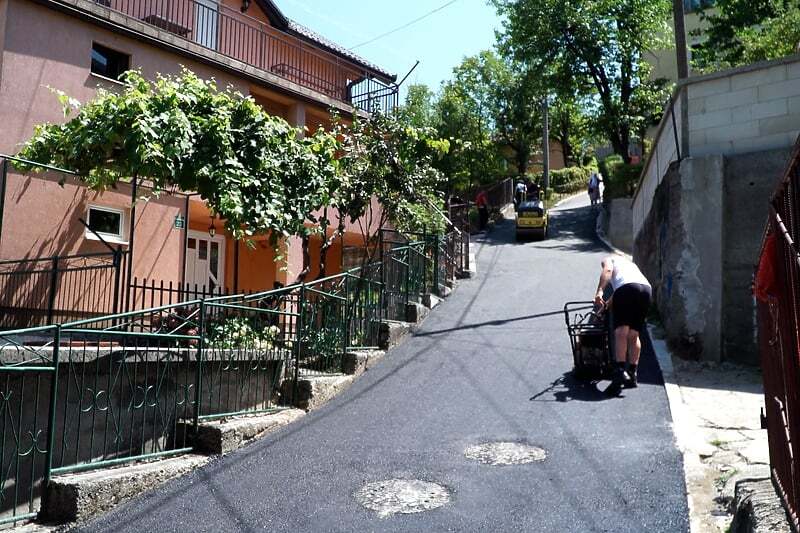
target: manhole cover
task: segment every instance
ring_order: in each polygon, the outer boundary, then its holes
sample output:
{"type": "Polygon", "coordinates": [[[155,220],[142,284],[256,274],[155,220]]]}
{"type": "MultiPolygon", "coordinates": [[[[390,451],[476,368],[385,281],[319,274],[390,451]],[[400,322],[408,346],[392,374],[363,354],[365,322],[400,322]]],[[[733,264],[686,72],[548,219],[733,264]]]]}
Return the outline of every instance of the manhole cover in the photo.
{"type": "Polygon", "coordinates": [[[484,464],[500,466],[526,464],[544,460],[546,457],[546,452],[541,448],[524,444],[511,442],[495,442],[471,446],[465,450],[465,456],[470,459],[476,460],[484,464]]]}
{"type": "Polygon", "coordinates": [[[371,483],[365,486],[355,494],[356,500],[365,507],[376,512],[381,517],[387,517],[396,514],[407,514],[423,512],[438,508],[449,502],[450,496],[446,488],[438,484],[417,480],[404,480],[397,479],[371,483]]]}

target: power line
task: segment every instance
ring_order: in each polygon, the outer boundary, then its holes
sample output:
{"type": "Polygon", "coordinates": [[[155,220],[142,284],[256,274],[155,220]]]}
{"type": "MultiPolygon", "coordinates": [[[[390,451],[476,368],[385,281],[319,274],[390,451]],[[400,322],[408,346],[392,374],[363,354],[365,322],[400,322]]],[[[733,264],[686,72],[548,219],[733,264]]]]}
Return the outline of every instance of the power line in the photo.
{"type": "Polygon", "coordinates": [[[451,0],[437,8],[424,14],[421,16],[401,26],[384,33],[364,42],[358,44],[350,48],[350,50],[355,50],[355,49],[372,43],[387,36],[402,30],[424,19],[429,17],[438,12],[443,10],[459,0],[451,0]]]}

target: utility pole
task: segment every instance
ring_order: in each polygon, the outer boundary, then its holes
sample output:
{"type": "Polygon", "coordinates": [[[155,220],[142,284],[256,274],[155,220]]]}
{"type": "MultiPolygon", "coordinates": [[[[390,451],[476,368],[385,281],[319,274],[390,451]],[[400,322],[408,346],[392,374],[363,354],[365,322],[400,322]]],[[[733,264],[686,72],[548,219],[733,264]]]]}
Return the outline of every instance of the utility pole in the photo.
{"type": "Polygon", "coordinates": [[[549,131],[549,114],[548,99],[546,95],[543,104],[543,180],[544,198],[547,198],[547,191],[549,190],[550,176],[550,154],[549,131]]]}
{"type": "Polygon", "coordinates": [[[674,25],[675,41],[677,57],[677,67],[678,79],[681,80],[688,78],[688,60],[684,13],[683,0],[673,0],[673,11],[674,25]]]}
{"type": "Polygon", "coordinates": [[[688,106],[688,96],[687,89],[680,84],[689,76],[688,55],[686,39],[684,9],[683,0],[673,0],[673,7],[674,29],[677,60],[678,84],[680,93],[679,95],[681,106],[680,152],[682,157],[689,157],[689,132],[688,123],[689,119],[688,106]]]}

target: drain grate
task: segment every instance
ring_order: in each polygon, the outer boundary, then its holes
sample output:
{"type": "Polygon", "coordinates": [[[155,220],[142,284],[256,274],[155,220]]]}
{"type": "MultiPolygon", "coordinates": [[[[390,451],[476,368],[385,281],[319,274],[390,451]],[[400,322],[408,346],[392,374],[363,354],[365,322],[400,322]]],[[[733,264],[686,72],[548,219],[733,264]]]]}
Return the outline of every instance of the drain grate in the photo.
{"type": "Polygon", "coordinates": [[[542,448],[525,444],[512,442],[494,442],[471,446],[465,450],[465,457],[478,461],[484,464],[498,466],[519,465],[542,461],[546,458],[547,454],[542,448]]]}
{"type": "Polygon", "coordinates": [[[371,483],[366,485],[355,494],[356,500],[366,508],[376,512],[382,518],[397,514],[405,514],[418,513],[435,509],[444,505],[450,501],[450,493],[446,488],[438,484],[419,480],[410,480],[395,479],[371,483]]]}

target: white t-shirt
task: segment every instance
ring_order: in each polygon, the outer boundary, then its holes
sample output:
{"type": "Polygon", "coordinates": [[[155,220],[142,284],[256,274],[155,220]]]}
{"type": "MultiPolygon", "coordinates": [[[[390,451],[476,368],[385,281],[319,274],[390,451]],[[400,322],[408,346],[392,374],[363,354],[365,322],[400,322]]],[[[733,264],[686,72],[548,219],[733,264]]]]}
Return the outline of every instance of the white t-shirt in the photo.
{"type": "Polygon", "coordinates": [[[634,283],[644,285],[650,287],[650,283],[635,264],[622,257],[613,257],[611,259],[613,266],[613,271],[611,281],[612,287],[615,291],[620,287],[624,285],[634,283]]]}

